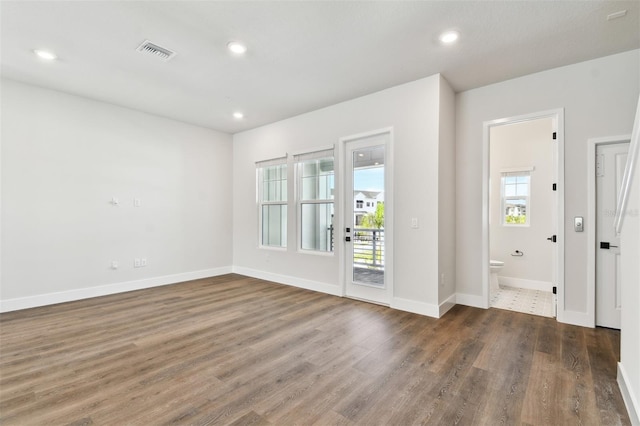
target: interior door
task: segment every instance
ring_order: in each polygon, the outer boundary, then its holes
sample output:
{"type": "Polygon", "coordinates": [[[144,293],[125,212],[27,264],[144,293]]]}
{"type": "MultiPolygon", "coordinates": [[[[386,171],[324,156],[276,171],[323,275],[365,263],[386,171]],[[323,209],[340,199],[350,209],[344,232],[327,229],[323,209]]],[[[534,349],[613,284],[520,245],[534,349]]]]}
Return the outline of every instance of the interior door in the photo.
{"type": "Polygon", "coordinates": [[[385,275],[385,256],[387,245],[385,237],[384,204],[386,190],[385,165],[390,134],[385,133],[345,142],[345,174],[344,178],[345,210],[344,220],[345,228],[345,295],[350,297],[386,305],[390,304],[390,290],[385,275]]]}
{"type": "Polygon", "coordinates": [[[620,238],[615,232],[613,223],[620,189],[626,163],[629,143],[618,143],[616,144],[598,145],[596,149],[596,269],[596,325],[612,328],[620,329],[620,312],[621,304],[620,281],[620,251],[619,246],[620,238]]]}

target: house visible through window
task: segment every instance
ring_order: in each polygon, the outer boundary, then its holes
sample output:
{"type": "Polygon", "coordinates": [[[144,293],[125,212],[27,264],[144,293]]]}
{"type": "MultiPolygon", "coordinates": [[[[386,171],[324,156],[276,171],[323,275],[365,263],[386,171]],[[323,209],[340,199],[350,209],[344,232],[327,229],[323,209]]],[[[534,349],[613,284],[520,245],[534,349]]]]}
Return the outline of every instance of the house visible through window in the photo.
{"type": "Polygon", "coordinates": [[[513,225],[517,226],[525,225],[529,225],[530,219],[530,172],[526,171],[520,172],[508,172],[502,173],[501,182],[502,206],[502,221],[503,225],[513,225]]]}
{"type": "Polygon", "coordinates": [[[363,200],[356,200],[356,208],[360,208],[359,209],[363,208],[363,204],[364,204],[363,200]]]}
{"type": "Polygon", "coordinates": [[[293,156],[295,157],[298,187],[297,202],[298,206],[300,249],[327,252],[332,252],[334,247],[334,229],[333,225],[334,211],[334,149],[330,149],[293,156]]]}
{"type": "Polygon", "coordinates": [[[261,246],[281,247],[286,247],[287,243],[287,169],[286,158],[280,158],[256,163],[259,187],[259,191],[260,243],[261,246]]]}

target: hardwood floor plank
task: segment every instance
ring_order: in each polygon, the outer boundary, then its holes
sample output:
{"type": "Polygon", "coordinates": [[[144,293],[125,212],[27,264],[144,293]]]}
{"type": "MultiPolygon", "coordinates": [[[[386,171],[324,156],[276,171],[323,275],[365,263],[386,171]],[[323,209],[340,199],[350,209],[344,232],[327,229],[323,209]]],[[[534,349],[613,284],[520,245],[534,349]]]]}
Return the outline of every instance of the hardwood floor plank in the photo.
{"type": "Polygon", "coordinates": [[[457,305],[438,320],[371,304],[322,294],[234,274],[33,309],[0,314],[0,425],[128,425],[195,424],[316,425],[511,424],[623,424],[630,424],[616,382],[616,364],[619,357],[619,331],[568,326],[551,319],[492,309],[484,310],[457,305]]]}

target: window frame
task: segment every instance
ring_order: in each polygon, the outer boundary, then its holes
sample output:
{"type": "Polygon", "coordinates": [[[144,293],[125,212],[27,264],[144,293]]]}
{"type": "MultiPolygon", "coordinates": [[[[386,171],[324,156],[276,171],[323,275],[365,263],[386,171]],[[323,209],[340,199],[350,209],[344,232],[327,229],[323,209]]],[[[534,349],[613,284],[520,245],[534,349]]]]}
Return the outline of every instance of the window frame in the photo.
{"type": "MultiPolygon", "coordinates": [[[[266,249],[287,251],[289,233],[288,232],[289,214],[288,208],[289,198],[289,170],[287,156],[256,162],[256,202],[258,210],[258,247],[266,249]],[[264,233],[263,210],[264,206],[274,206],[272,205],[280,206],[285,208],[286,217],[283,224],[281,218],[280,245],[264,244],[264,233]],[[264,201],[264,195],[264,174],[266,169],[277,166],[280,167],[284,166],[284,179],[279,179],[282,191],[283,180],[286,191],[284,198],[281,196],[279,200],[264,201]]],[[[281,168],[280,172],[282,176],[283,171],[281,168]]]]}
{"type": "MultiPolygon", "coordinates": [[[[500,214],[500,221],[502,226],[509,227],[531,227],[531,196],[532,174],[533,168],[532,168],[512,169],[501,171],[500,180],[500,203],[501,207],[500,214]],[[510,200],[520,200],[525,199],[525,209],[526,211],[524,223],[510,223],[506,221],[506,212],[507,202],[510,200]],[[506,179],[510,177],[517,178],[525,177],[528,179],[527,186],[527,195],[520,195],[506,196],[506,179]]],[[[517,188],[518,182],[515,183],[517,195],[517,188]]]]}
{"type": "MultiPolygon", "coordinates": [[[[336,214],[336,165],[335,146],[300,153],[293,156],[293,166],[294,171],[296,216],[297,217],[296,230],[297,250],[301,253],[329,256],[334,256],[335,252],[336,230],[335,226],[336,214]],[[331,236],[327,242],[328,250],[324,250],[315,248],[303,248],[303,206],[308,205],[332,205],[333,217],[331,225],[334,229],[333,234],[334,245],[331,244],[331,236]],[[333,182],[331,198],[305,198],[303,192],[304,188],[303,181],[304,177],[303,168],[305,164],[312,161],[319,162],[327,159],[331,159],[333,164],[333,182]]],[[[316,193],[319,193],[320,180],[317,179],[316,193]]],[[[317,173],[316,178],[323,176],[317,173]]]]}

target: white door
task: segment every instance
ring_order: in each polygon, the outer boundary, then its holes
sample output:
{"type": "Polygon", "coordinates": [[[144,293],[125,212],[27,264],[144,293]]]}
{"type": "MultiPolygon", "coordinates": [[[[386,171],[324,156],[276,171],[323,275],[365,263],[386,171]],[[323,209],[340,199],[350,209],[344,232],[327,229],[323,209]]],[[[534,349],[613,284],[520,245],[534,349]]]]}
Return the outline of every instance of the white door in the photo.
{"type": "Polygon", "coordinates": [[[617,203],[628,152],[629,143],[618,143],[614,144],[598,145],[596,149],[596,325],[611,328],[620,329],[620,309],[621,305],[620,282],[620,251],[619,246],[620,238],[616,234],[613,225],[617,203]]]}
{"type": "Polygon", "coordinates": [[[386,189],[385,164],[390,134],[384,133],[348,141],[344,144],[345,174],[344,178],[345,210],[344,222],[345,230],[345,294],[349,297],[386,305],[390,304],[390,287],[385,276],[385,254],[388,250],[385,237],[384,205],[386,189]]]}

